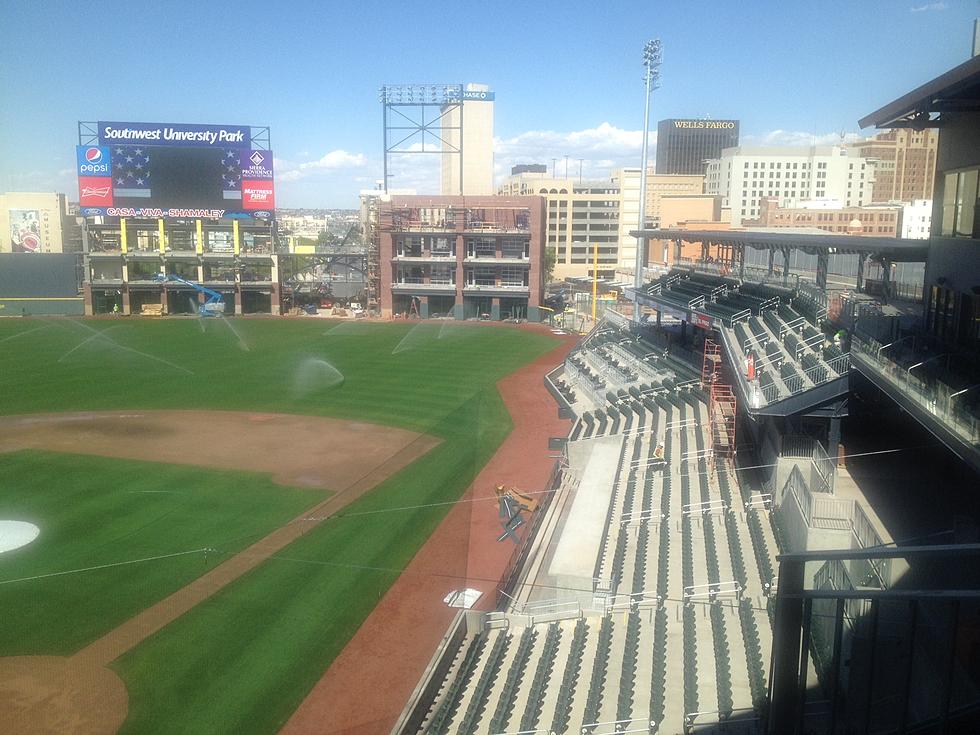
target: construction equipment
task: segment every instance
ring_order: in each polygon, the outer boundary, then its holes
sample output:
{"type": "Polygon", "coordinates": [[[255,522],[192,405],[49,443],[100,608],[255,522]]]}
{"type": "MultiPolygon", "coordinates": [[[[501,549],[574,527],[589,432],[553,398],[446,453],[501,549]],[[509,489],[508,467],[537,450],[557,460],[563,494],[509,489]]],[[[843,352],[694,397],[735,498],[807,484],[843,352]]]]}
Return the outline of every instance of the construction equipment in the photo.
{"type": "Polygon", "coordinates": [[[499,501],[504,497],[508,497],[513,500],[516,505],[522,512],[533,513],[539,506],[539,501],[531,497],[520,492],[517,488],[499,485],[494,489],[499,501]]]}
{"type": "Polygon", "coordinates": [[[225,305],[222,294],[197,283],[189,281],[179,276],[172,274],[160,274],[156,276],[155,280],[162,282],[176,282],[190,287],[208,297],[204,303],[199,305],[199,315],[202,317],[223,316],[225,309],[225,305]]]}

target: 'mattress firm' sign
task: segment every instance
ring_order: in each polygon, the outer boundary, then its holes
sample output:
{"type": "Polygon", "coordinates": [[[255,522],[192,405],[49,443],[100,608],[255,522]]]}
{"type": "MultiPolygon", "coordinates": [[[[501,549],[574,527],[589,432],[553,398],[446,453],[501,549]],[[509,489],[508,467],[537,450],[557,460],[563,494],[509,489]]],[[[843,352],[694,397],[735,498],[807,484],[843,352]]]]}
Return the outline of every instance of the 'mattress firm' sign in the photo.
{"type": "Polygon", "coordinates": [[[104,146],[110,146],[116,144],[140,144],[160,146],[189,146],[250,148],[251,131],[249,126],[231,125],[209,125],[161,123],[107,122],[100,121],[98,125],[99,143],[104,146]]]}
{"type": "Polygon", "coordinates": [[[673,120],[674,127],[680,129],[726,129],[731,130],[737,127],[737,121],[729,120],[673,120]]]}

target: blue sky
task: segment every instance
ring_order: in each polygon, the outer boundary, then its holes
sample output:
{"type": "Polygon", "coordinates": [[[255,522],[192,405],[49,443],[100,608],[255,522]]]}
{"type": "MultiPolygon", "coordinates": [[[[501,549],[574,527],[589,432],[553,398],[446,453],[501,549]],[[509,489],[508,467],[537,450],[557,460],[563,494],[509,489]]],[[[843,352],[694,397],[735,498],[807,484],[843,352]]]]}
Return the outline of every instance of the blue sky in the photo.
{"type": "MultiPolygon", "coordinates": [[[[283,1],[55,2],[47,0],[5,0],[0,7],[0,190],[63,191],[75,198],[73,163],[77,120],[269,124],[278,168],[277,196],[280,207],[355,207],[358,189],[370,188],[381,175],[381,111],[376,92],[381,84],[484,82],[496,92],[496,161],[499,174],[517,162],[545,162],[570,156],[569,172],[577,175],[579,157],[586,177],[602,177],[620,165],[639,165],[642,119],[641,46],[655,36],[664,42],[663,87],[654,94],[652,118],[705,116],[740,118],[743,143],[830,142],[843,132],[856,135],[858,118],[969,58],[973,18],[980,15],[980,0],[909,0],[797,2],[697,2],[471,2],[283,1]]],[[[432,160],[417,156],[397,160],[391,186],[433,189],[432,160]]]]}

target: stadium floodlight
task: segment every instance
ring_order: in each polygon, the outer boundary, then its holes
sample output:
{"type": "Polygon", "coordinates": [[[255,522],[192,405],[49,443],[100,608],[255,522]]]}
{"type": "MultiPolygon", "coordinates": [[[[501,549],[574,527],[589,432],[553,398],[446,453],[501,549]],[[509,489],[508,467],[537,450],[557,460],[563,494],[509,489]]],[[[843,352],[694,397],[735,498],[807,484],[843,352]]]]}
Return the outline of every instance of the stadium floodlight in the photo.
{"type": "MultiPolygon", "coordinates": [[[[639,218],[638,229],[642,232],[646,226],[646,201],[648,153],[649,119],[651,92],[660,86],[660,66],[662,62],[662,44],[658,38],[645,43],[643,51],[643,62],[645,69],[645,98],[642,149],[640,173],[641,177],[640,188],[639,218]]],[[[640,322],[639,292],[643,283],[647,238],[642,234],[637,236],[634,275],[633,318],[635,324],[640,322]]]]}

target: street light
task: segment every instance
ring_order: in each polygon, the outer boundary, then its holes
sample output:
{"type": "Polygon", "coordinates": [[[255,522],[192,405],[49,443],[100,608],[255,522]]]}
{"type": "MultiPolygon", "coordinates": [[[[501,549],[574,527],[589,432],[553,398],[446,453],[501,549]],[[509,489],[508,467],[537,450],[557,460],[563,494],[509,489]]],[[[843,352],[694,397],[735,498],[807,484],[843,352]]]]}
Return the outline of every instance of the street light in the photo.
{"type": "Polygon", "coordinates": [[[645,103],[642,148],[639,217],[639,229],[641,233],[637,238],[635,262],[633,312],[634,322],[638,324],[640,320],[639,293],[643,280],[644,257],[646,252],[647,238],[642,233],[646,225],[646,196],[647,180],[649,116],[651,91],[660,87],[660,66],[662,62],[662,45],[659,38],[646,42],[643,51],[643,63],[645,67],[645,103]]]}

